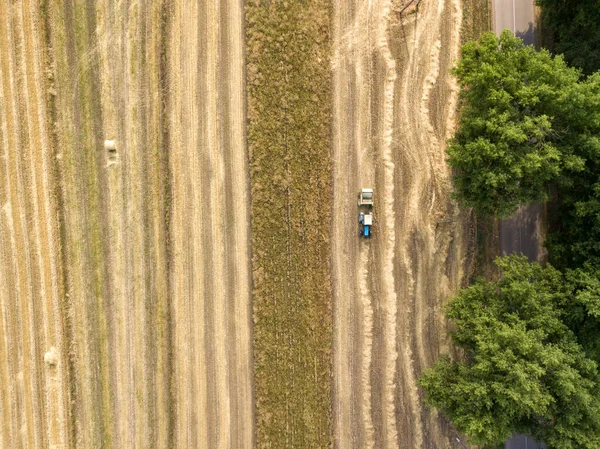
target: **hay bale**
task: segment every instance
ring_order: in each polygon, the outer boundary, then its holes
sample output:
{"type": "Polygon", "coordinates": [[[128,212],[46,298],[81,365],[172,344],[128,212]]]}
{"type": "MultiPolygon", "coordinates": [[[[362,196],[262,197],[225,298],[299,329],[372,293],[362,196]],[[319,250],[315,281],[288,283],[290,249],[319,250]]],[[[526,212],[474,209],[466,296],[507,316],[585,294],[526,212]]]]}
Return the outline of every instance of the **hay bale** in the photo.
{"type": "Polygon", "coordinates": [[[55,347],[51,347],[49,351],[45,353],[44,357],[44,361],[47,365],[51,366],[55,366],[58,362],[58,354],[55,347]]]}
{"type": "Polygon", "coordinates": [[[105,150],[110,151],[116,151],[116,145],[114,140],[105,140],[104,144],[105,150]]]}

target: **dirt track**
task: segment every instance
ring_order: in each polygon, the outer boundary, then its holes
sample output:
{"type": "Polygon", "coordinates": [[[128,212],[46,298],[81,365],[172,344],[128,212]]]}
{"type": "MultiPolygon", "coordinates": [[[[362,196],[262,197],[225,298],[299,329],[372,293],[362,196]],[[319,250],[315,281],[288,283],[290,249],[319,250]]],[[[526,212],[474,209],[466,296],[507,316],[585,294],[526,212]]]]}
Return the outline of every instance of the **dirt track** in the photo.
{"type": "Polygon", "coordinates": [[[459,0],[440,0],[422,3],[417,11],[408,9],[401,17],[396,13],[403,7],[403,2],[368,1],[336,1],[334,9],[334,232],[333,237],[334,311],[334,427],[336,447],[407,448],[438,448],[450,446],[452,436],[446,422],[423,406],[416,383],[419,373],[433,362],[448,343],[440,306],[461,285],[467,264],[468,221],[449,199],[450,174],[445,163],[445,142],[453,129],[457,90],[448,71],[458,56],[461,10],[459,0]],[[374,236],[370,242],[358,239],[356,196],[360,187],[374,187],[376,200],[374,236]]]}
{"type": "Polygon", "coordinates": [[[253,435],[250,319],[248,177],[244,138],[243,10],[241,1],[186,2],[53,2],[1,1],[0,6],[0,260],[0,448],[132,447],[251,447],[253,435]],[[104,150],[103,139],[116,139],[116,154],[104,150]]]}

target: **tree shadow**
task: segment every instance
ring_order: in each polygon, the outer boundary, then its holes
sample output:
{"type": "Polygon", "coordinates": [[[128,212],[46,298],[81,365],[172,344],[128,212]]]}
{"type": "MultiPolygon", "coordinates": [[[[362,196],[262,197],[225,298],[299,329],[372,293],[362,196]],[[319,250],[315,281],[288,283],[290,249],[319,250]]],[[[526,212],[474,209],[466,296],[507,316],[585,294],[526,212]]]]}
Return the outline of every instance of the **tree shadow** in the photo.
{"type": "Polygon", "coordinates": [[[515,32],[515,36],[521,38],[525,45],[535,45],[535,32],[536,30],[533,23],[529,21],[528,28],[528,29],[524,31],[517,31],[515,32]]]}

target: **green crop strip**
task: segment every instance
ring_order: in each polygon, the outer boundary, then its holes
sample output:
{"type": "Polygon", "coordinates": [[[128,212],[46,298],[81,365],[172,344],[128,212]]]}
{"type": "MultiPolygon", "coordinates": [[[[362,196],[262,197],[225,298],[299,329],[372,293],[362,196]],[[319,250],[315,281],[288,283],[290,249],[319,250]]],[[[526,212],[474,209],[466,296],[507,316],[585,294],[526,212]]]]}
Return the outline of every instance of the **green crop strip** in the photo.
{"type": "Polygon", "coordinates": [[[257,447],[326,447],[331,445],[331,353],[332,335],[330,265],[331,187],[331,142],[330,131],[331,107],[329,59],[331,5],[324,0],[262,2],[256,0],[246,3],[247,84],[248,88],[248,141],[251,166],[254,328],[257,447]]]}

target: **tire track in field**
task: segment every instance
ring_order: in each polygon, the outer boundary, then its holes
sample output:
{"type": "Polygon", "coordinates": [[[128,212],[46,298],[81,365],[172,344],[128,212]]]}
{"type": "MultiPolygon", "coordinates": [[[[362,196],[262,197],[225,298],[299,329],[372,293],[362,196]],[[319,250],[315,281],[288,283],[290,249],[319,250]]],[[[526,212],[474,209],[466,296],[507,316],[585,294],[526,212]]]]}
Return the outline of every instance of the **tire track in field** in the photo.
{"type": "Polygon", "coordinates": [[[361,417],[362,421],[364,437],[364,448],[374,448],[374,429],[372,419],[372,405],[371,396],[372,392],[371,379],[372,352],[373,342],[373,311],[372,300],[367,281],[368,275],[368,265],[369,253],[368,248],[364,247],[360,249],[359,260],[360,271],[358,271],[358,281],[363,310],[363,333],[361,379],[362,383],[361,387],[362,391],[361,417]]]}
{"type": "MultiPolygon", "coordinates": [[[[383,296],[383,307],[385,315],[383,327],[385,346],[385,367],[383,383],[383,414],[382,418],[383,438],[383,447],[395,448],[398,435],[395,401],[394,400],[396,384],[395,385],[396,362],[398,358],[396,335],[396,305],[398,300],[394,278],[395,241],[394,174],[395,165],[392,156],[392,139],[394,116],[394,101],[395,83],[397,78],[396,65],[388,46],[388,32],[390,20],[390,11],[391,3],[384,2],[381,6],[381,14],[378,18],[377,39],[377,48],[384,62],[383,72],[383,103],[381,107],[382,123],[380,151],[383,167],[383,199],[384,207],[383,228],[380,233],[384,245],[382,266],[383,296]]],[[[422,442],[417,439],[418,444],[422,442]]],[[[420,447],[422,443],[415,446],[420,447]]]]}

